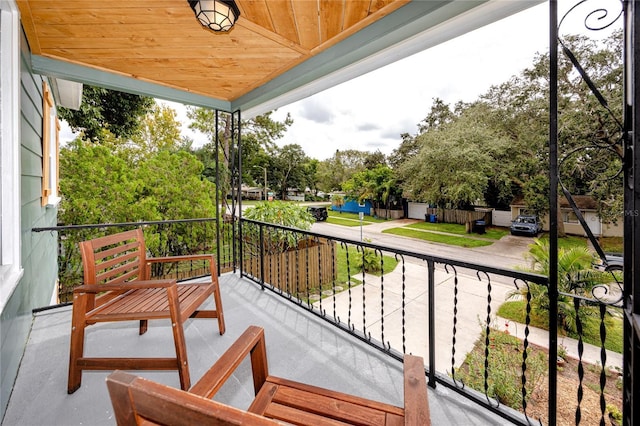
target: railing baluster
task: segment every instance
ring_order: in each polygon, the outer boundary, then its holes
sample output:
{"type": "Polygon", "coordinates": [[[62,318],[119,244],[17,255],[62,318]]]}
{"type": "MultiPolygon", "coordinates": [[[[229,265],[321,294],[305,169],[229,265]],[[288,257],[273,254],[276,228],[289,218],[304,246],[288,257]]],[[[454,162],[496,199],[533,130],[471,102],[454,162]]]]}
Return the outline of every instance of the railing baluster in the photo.
{"type": "Polygon", "coordinates": [[[574,298],[574,306],[576,318],[576,329],[578,336],[578,372],[579,382],[577,390],[577,405],[575,413],[575,424],[579,426],[581,419],[581,405],[584,394],[583,389],[584,370],[583,359],[584,348],[583,337],[582,322],[580,318],[580,313],[581,299],[577,298],[574,298]]]}
{"type": "Polygon", "coordinates": [[[428,270],[428,327],[429,359],[428,384],[434,388],[436,384],[435,372],[436,370],[435,358],[435,344],[436,346],[435,337],[435,263],[432,259],[427,260],[428,270]]]}

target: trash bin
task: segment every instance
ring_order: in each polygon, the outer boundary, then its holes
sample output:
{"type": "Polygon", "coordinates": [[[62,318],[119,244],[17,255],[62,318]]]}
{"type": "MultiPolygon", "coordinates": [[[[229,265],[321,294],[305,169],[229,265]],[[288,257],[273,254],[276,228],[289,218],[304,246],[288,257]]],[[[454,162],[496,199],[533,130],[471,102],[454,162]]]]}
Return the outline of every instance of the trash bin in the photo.
{"type": "Polygon", "coordinates": [[[480,234],[484,234],[486,230],[486,224],[484,220],[476,220],[474,223],[474,227],[473,232],[480,234]]]}
{"type": "Polygon", "coordinates": [[[433,214],[429,215],[429,222],[432,223],[436,223],[437,221],[437,216],[436,214],[433,214]]]}

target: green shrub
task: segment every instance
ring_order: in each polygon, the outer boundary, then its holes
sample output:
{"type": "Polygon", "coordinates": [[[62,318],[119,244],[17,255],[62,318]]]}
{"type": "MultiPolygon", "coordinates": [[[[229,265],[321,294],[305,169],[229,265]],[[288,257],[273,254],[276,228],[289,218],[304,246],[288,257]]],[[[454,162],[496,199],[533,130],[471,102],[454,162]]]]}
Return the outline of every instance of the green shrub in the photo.
{"type": "MultiPolygon", "coordinates": [[[[268,202],[261,202],[243,212],[243,216],[248,219],[304,230],[310,230],[315,220],[305,207],[296,204],[279,201],[270,201],[268,202]]],[[[278,229],[266,229],[264,236],[266,249],[273,253],[281,252],[295,246],[296,248],[303,235],[295,232],[278,229]]],[[[258,227],[251,225],[243,226],[244,237],[257,240],[258,236],[258,227]]]]}
{"type": "MultiPolygon", "coordinates": [[[[523,342],[507,333],[492,329],[489,335],[489,346],[487,392],[488,396],[497,399],[501,403],[519,410],[522,406],[522,378],[523,342]]],[[[484,393],[486,329],[476,343],[474,350],[467,355],[464,363],[456,372],[456,379],[461,380],[469,387],[484,393]]],[[[528,347],[526,365],[526,400],[527,402],[538,381],[546,376],[547,362],[543,352],[535,352],[528,347]]]]}

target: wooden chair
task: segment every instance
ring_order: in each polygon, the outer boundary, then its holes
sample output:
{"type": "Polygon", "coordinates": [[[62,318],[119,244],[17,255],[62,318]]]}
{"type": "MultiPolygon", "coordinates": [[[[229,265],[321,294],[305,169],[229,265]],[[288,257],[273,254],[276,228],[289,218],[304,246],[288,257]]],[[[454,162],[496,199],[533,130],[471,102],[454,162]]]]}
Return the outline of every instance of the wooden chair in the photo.
{"type": "Polygon", "coordinates": [[[154,258],[147,258],[143,233],[141,228],[80,243],[84,272],[84,285],[74,288],[68,384],[68,393],[74,393],[81,385],[82,370],[146,369],[157,370],[178,369],[182,389],[190,388],[190,380],[183,326],[184,321],[190,318],[217,318],[220,335],[226,331],[215,260],[213,255],[194,255],[154,258]],[[146,333],[148,319],[171,319],[176,358],[84,358],[84,343],[85,327],[96,323],[135,320],[140,321],[139,335],[146,333]],[[205,283],[177,284],[175,279],[150,279],[151,264],[158,262],[181,262],[193,260],[209,261],[211,279],[205,283]],[[197,310],[210,295],[215,299],[215,310],[197,310]]]}
{"type": "Polygon", "coordinates": [[[430,425],[426,383],[423,360],[418,356],[404,355],[404,407],[398,407],[269,375],[263,329],[252,325],[219,359],[188,392],[169,387],[122,371],[116,371],[108,376],[107,383],[117,424],[121,426],[138,425],[187,425],[204,424],[227,425],[275,425],[279,424],[314,425],[342,425],[346,424],[369,425],[430,425]],[[256,398],[246,411],[211,400],[216,393],[239,365],[250,354],[256,398]]]}

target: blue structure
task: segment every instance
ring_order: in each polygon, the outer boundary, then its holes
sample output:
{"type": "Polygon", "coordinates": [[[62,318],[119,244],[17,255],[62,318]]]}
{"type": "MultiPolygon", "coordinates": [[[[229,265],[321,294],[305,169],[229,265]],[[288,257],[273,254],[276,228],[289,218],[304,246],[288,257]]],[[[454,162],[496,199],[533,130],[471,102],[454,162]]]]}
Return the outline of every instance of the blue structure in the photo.
{"type": "Polygon", "coordinates": [[[357,200],[351,200],[347,201],[341,206],[332,205],[332,209],[333,211],[353,213],[358,213],[362,212],[366,215],[370,215],[371,209],[374,207],[370,201],[365,201],[363,205],[359,204],[357,200]]]}

